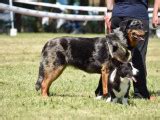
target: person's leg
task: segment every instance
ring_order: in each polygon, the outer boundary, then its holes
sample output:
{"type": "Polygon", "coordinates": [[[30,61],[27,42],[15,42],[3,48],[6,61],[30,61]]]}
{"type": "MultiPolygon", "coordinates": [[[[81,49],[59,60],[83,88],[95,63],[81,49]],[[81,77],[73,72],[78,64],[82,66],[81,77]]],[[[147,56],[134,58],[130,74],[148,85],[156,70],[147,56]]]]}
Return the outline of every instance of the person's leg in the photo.
{"type": "Polygon", "coordinates": [[[148,98],[149,100],[150,94],[149,96],[149,92],[147,88],[146,78],[147,74],[146,65],[146,56],[148,43],[149,33],[149,21],[147,20],[143,20],[144,26],[146,31],[147,31],[145,35],[145,39],[144,41],[140,41],[137,46],[132,52],[132,61],[134,65],[134,67],[138,69],[139,70],[139,74],[136,77],[137,81],[135,84],[135,82],[133,83],[134,87],[134,95],[135,97],[148,98]]]}

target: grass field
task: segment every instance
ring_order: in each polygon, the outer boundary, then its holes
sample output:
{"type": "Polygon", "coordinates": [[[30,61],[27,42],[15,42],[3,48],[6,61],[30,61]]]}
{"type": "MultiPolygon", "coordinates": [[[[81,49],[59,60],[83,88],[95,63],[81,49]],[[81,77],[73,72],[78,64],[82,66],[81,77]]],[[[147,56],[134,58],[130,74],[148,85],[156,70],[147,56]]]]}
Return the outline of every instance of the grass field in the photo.
{"type": "MultiPolygon", "coordinates": [[[[99,75],[97,74],[88,74],[79,70],[70,67],[66,69],[62,75],[52,85],[50,91],[52,95],[49,98],[45,99],[40,96],[40,92],[36,92],[34,86],[35,82],[37,78],[40,55],[41,50],[44,44],[48,39],[65,35],[66,34],[47,34],[20,34],[16,37],[10,37],[6,35],[0,35],[0,120],[77,120],[81,119],[86,120],[109,120],[107,119],[114,120],[120,119],[126,120],[130,119],[137,120],[141,119],[146,120],[160,120],[160,41],[156,38],[150,39],[148,50],[147,58],[148,78],[148,87],[151,93],[157,97],[155,101],[151,101],[140,99],[134,99],[132,95],[133,91],[133,87],[131,87],[131,99],[129,100],[130,104],[129,106],[125,106],[120,104],[107,103],[103,100],[95,100],[94,92],[98,83],[99,75]]],[[[97,35],[82,35],[92,37],[97,35]]]]}

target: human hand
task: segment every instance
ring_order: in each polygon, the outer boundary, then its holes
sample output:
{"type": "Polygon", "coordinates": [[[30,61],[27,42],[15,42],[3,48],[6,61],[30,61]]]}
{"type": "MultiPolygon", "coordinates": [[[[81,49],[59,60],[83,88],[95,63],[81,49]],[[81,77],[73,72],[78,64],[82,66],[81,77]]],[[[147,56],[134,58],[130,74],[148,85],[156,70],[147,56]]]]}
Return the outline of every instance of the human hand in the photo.
{"type": "Polygon", "coordinates": [[[158,25],[158,15],[154,15],[152,19],[152,24],[155,29],[158,25]]]}
{"type": "Polygon", "coordinates": [[[105,23],[107,30],[108,35],[110,32],[111,34],[111,21],[110,20],[112,16],[112,13],[110,12],[108,13],[107,14],[104,18],[105,19],[105,23]]]}

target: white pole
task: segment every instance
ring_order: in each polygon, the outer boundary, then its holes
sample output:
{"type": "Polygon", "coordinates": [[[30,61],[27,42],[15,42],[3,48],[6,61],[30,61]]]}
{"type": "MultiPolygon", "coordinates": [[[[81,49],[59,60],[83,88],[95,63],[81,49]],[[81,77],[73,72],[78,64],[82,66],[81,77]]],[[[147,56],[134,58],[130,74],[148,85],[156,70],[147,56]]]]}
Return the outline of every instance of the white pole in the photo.
{"type": "MultiPolygon", "coordinates": [[[[10,36],[16,36],[17,34],[17,29],[14,28],[14,18],[13,11],[10,11],[10,17],[11,23],[10,36]]],[[[12,0],[9,0],[9,7],[12,7],[13,5],[13,4],[12,0]]]]}
{"type": "MultiPolygon", "coordinates": [[[[11,28],[14,29],[14,22],[13,11],[10,11],[10,15],[11,23],[11,28]]],[[[13,0],[9,0],[9,4],[11,8],[13,6],[12,1],[13,0]]]]}
{"type": "Polygon", "coordinates": [[[48,17],[54,19],[64,19],[68,20],[83,21],[103,21],[104,19],[104,15],[80,15],[66,14],[56,13],[48,12],[33,10],[28,9],[14,6],[10,7],[11,6],[1,3],[0,4],[0,10],[6,10],[13,11],[13,12],[26,15],[40,17],[48,17]]]}

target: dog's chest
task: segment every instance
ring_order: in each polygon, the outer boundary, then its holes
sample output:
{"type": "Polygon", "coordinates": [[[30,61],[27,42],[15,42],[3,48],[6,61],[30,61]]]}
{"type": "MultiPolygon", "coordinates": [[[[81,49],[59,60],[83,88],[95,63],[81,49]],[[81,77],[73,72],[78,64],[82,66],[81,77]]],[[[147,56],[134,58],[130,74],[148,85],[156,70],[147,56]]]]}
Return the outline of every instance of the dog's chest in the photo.
{"type": "Polygon", "coordinates": [[[117,91],[117,90],[113,88],[113,91],[116,97],[119,98],[124,97],[128,90],[129,86],[129,80],[126,78],[121,78],[121,81],[119,85],[119,91],[117,91]]]}

